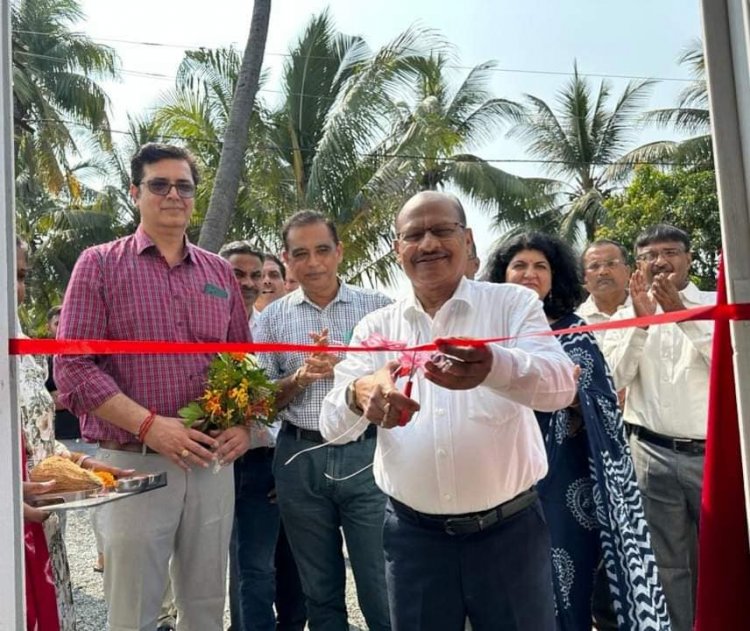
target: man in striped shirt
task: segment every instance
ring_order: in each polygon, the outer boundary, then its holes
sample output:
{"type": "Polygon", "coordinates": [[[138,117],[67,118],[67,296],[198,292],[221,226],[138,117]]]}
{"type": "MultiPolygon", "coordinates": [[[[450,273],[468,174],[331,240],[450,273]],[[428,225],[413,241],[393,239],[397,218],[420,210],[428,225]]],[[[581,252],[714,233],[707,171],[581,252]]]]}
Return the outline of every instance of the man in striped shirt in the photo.
{"type": "MultiPolygon", "coordinates": [[[[104,589],[108,605],[108,628],[114,631],[153,630],[156,626],[169,571],[181,630],[210,631],[222,629],[228,544],[232,523],[234,497],[232,467],[226,466],[214,474],[208,466],[215,461],[227,466],[249,448],[247,429],[234,426],[215,437],[185,427],[176,411],[203,393],[211,354],[161,355],[60,356],[55,363],[61,403],[79,416],[84,440],[99,443],[98,458],[115,466],[143,472],[167,471],[168,487],[102,507],[99,522],[105,562],[104,589]]],[[[59,339],[155,340],[199,342],[249,342],[246,309],[229,263],[189,243],[185,231],[192,213],[198,173],[193,157],[182,148],[148,143],[135,155],[131,163],[132,181],[130,191],[142,219],[134,235],[87,249],[79,257],[66,292],[58,334],[59,339]]]]}
{"type": "MultiPolygon", "coordinates": [[[[345,597],[346,578],[341,535],[343,531],[357,587],[360,608],[371,631],[386,631],[390,629],[385,583],[382,531],[385,497],[375,485],[371,467],[375,446],[375,428],[349,444],[324,446],[319,427],[320,405],[333,383],[333,367],[340,357],[331,353],[262,353],[258,360],[279,386],[277,405],[281,422],[274,458],[274,478],[283,525],[297,563],[307,604],[310,631],[348,631],[345,597]]],[[[392,302],[380,292],[352,287],[338,279],[337,271],[344,252],[333,223],[321,214],[303,210],[289,219],[283,228],[284,258],[301,287],[264,308],[253,333],[258,342],[348,344],[354,326],[368,313],[392,302]]]]}

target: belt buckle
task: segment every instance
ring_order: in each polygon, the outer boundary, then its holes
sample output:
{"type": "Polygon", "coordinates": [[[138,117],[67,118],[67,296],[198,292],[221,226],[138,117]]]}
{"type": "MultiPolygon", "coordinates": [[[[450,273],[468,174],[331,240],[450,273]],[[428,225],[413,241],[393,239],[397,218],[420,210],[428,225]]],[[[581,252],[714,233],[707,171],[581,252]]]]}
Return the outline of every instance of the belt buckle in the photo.
{"type": "Polygon", "coordinates": [[[692,449],[693,440],[684,438],[673,438],[672,440],[673,442],[672,449],[676,452],[688,451],[692,449]]]}
{"type": "Polygon", "coordinates": [[[498,512],[496,509],[483,515],[476,515],[471,517],[455,518],[446,519],[444,523],[444,528],[446,533],[452,535],[474,534],[480,532],[493,525],[499,521],[498,512]]]}

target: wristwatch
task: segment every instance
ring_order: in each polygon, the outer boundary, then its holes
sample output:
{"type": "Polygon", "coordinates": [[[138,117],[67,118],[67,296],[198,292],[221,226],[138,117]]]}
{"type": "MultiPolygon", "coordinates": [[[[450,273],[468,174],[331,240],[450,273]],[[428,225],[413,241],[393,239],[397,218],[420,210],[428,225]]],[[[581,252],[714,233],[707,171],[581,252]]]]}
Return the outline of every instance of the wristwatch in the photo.
{"type": "Polygon", "coordinates": [[[354,413],[360,416],[364,414],[364,409],[358,404],[356,396],[356,383],[357,379],[354,379],[347,387],[345,393],[345,401],[348,408],[354,413]]]}

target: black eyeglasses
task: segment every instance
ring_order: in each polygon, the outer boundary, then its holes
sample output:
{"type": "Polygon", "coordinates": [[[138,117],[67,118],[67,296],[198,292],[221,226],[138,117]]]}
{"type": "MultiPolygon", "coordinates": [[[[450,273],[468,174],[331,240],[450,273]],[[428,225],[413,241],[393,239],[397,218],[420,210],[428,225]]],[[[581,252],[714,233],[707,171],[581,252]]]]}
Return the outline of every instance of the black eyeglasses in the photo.
{"type": "Polygon", "coordinates": [[[160,196],[168,196],[173,186],[180,198],[186,199],[193,198],[195,194],[195,186],[192,182],[181,180],[175,182],[171,182],[167,179],[163,178],[156,178],[143,182],[152,194],[160,196]]]}
{"type": "Polygon", "coordinates": [[[438,224],[429,227],[409,229],[396,235],[400,239],[405,242],[414,244],[422,241],[428,232],[440,241],[447,241],[457,236],[466,226],[458,222],[451,222],[438,224]]]}

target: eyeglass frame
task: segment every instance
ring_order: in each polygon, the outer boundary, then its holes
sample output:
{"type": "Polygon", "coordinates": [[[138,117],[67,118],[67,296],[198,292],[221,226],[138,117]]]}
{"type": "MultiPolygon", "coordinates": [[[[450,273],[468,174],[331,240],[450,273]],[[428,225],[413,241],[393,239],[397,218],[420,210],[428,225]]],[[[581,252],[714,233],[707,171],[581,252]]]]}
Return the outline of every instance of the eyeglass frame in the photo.
{"type": "Polygon", "coordinates": [[[669,259],[677,258],[679,256],[683,254],[687,254],[689,251],[681,247],[677,247],[673,248],[668,248],[660,250],[648,250],[638,254],[635,257],[636,261],[641,262],[646,262],[650,263],[655,262],[658,258],[663,257],[669,259]]]}
{"type": "Polygon", "coordinates": [[[157,178],[159,177],[140,182],[153,194],[160,197],[168,197],[173,187],[181,199],[193,199],[195,196],[196,188],[195,184],[187,180],[180,180],[173,182],[165,178],[157,178]],[[154,182],[162,182],[169,185],[165,192],[161,193],[153,189],[154,182]],[[180,186],[185,186],[192,187],[188,195],[184,194],[185,191],[180,191],[180,186]]]}
{"type": "Polygon", "coordinates": [[[458,230],[466,230],[466,226],[460,222],[447,222],[435,224],[432,226],[413,231],[414,235],[419,234],[419,238],[404,239],[404,232],[396,233],[396,238],[402,242],[415,245],[421,243],[422,241],[428,233],[441,242],[449,240],[456,237],[458,230]],[[438,235],[432,230],[440,226],[452,226],[450,234],[442,237],[438,235]]]}

